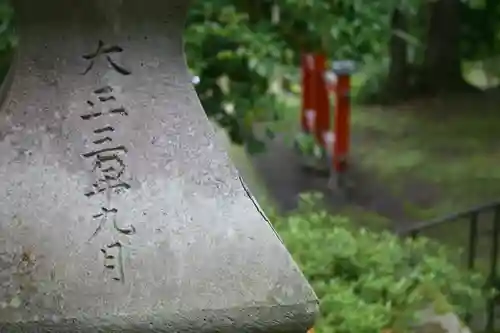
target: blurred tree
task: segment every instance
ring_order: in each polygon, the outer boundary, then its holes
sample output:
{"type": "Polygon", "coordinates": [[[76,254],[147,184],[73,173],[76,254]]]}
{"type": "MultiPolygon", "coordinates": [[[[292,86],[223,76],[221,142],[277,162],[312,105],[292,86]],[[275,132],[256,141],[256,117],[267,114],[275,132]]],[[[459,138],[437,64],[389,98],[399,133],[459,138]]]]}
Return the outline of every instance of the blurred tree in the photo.
{"type": "Polygon", "coordinates": [[[427,14],[427,29],[424,61],[422,65],[422,87],[426,93],[436,93],[452,91],[460,91],[468,86],[462,76],[461,63],[460,43],[461,39],[460,4],[459,0],[441,0],[437,1],[428,1],[426,6],[427,14]]]}

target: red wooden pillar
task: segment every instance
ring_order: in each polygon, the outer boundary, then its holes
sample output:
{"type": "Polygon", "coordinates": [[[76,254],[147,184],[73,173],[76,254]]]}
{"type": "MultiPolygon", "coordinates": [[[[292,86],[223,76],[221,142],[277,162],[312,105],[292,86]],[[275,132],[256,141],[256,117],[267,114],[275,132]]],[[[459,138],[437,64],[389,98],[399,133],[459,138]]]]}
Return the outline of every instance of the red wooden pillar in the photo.
{"type": "Polygon", "coordinates": [[[328,92],[325,80],[325,71],[326,59],[324,55],[303,54],[301,66],[302,70],[302,96],[301,119],[301,127],[304,132],[314,134],[320,144],[324,145],[323,133],[329,130],[330,124],[330,116],[328,92]]]}
{"type": "Polygon", "coordinates": [[[334,123],[334,132],[335,134],[333,158],[334,168],[338,173],[345,171],[347,164],[347,157],[349,152],[350,130],[350,74],[339,74],[337,78],[336,89],[336,105],[334,123]]]}
{"type": "Polygon", "coordinates": [[[355,64],[351,61],[339,61],[333,63],[333,71],[336,75],[336,81],[335,88],[336,100],[334,122],[333,159],[333,167],[336,172],[340,174],[346,170],[348,161],[350,138],[350,114],[351,110],[350,89],[350,77],[355,69],[355,64]]]}
{"type": "Polygon", "coordinates": [[[331,126],[330,109],[327,83],[325,78],[326,68],[326,59],[324,55],[315,55],[316,70],[317,68],[315,77],[316,81],[315,87],[316,107],[316,130],[315,134],[318,143],[320,143],[322,147],[325,147],[324,134],[329,131],[331,126]]]}

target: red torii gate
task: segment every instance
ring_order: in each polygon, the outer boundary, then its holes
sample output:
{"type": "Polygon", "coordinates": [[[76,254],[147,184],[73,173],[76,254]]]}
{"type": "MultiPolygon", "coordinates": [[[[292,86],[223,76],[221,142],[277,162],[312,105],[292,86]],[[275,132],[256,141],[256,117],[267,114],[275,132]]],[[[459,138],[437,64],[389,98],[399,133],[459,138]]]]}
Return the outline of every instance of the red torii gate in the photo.
{"type": "Polygon", "coordinates": [[[353,61],[333,61],[331,72],[326,70],[326,57],[321,54],[303,54],[301,66],[302,71],[302,105],[300,118],[302,131],[314,136],[320,146],[324,148],[329,156],[329,163],[332,169],[339,174],[345,172],[347,168],[347,160],[349,152],[350,126],[350,77],[356,68],[353,61]],[[333,117],[333,129],[331,121],[329,97],[329,92],[333,92],[335,97],[335,107],[333,117]]]}

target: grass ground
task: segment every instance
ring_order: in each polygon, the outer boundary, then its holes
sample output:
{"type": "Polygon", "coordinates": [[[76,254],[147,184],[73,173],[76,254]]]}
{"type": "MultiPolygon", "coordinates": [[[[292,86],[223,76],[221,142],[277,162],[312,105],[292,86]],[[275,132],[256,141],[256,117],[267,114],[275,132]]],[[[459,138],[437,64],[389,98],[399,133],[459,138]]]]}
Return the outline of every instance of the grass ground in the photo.
{"type": "Polygon", "coordinates": [[[358,157],[364,168],[371,170],[386,183],[390,190],[408,200],[408,215],[415,218],[429,218],[460,210],[472,205],[495,199],[500,199],[500,147],[500,120],[498,112],[490,105],[475,101],[473,105],[461,104],[422,105],[405,107],[398,110],[386,110],[378,108],[362,108],[353,112],[353,130],[363,136],[357,146],[353,147],[353,155],[358,157]],[[425,186],[423,194],[413,195],[409,191],[416,187],[416,182],[425,186]]]}

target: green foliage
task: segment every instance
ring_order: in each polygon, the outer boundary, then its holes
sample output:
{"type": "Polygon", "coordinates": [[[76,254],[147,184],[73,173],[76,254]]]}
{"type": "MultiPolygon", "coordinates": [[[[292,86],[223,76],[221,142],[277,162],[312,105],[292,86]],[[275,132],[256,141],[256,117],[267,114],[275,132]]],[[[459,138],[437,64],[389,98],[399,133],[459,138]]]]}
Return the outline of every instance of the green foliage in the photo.
{"type": "Polygon", "coordinates": [[[368,64],[363,68],[363,72],[366,78],[365,79],[355,93],[354,98],[355,96],[356,101],[363,103],[368,103],[377,102],[380,96],[380,92],[384,87],[384,86],[389,68],[389,60],[387,57],[382,59],[378,62],[372,62],[368,64]]]}
{"type": "Polygon", "coordinates": [[[18,42],[16,33],[15,33],[13,21],[14,21],[14,11],[8,0],[0,0],[0,84],[8,70],[11,63],[13,52],[18,42]]]}
{"type": "Polygon", "coordinates": [[[196,88],[207,114],[226,130],[234,143],[244,144],[249,148],[259,150],[263,147],[262,142],[255,137],[252,126],[257,121],[278,120],[282,102],[278,93],[272,89],[274,84],[282,82],[297,83],[300,52],[323,52],[331,59],[353,59],[363,63],[377,59],[386,53],[386,44],[390,35],[389,16],[392,8],[397,4],[415,8],[415,0],[398,1],[388,0],[368,3],[364,1],[288,0],[279,2],[270,0],[211,0],[194,2],[189,15],[185,38],[188,61],[195,75],[200,76],[201,82],[196,88]]]}
{"type": "Polygon", "coordinates": [[[315,136],[303,133],[299,133],[295,139],[295,144],[296,148],[301,155],[307,157],[311,157],[315,159],[319,160],[325,157],[326,153],[323,147],[317,142],[315,136]]]}
{"type": "Polygon", "coordinates": [[[256,119],[276,120],[279,107],[275,94],[270,91],[270,86],[276,74],[285,75],[288,71],[285,66],[290,55],[285,46],[273,32],[268,21],[252,23],[248,14],[241,8],[234,5],[232,1],[218,0],[220,1],[200,1],[194,2],[189,15],[185,37],[186,49],[189,65],[195,74],[201,77],[201,81],[196,90],[208,115],[227,131],[232,141],[238,144],[245,144],[252,149],[261,148],[262,144],[254,135],[252,125],[256,119]]]}
{"type": "Polygon", "coordinates": [[[500,13],[500,3],[495,0],[470,0],[461,5],[461,13],[462,23],[461,30],[462,36],[462,52],[464,60],[479,60],[488,57],[497,56],[500,45],[500,40],[498,34],[500,30],[500,20],[498,20],[500,13]]]}
{"type": "Polygon", "coordinates": [[[8,52],[17,45],[17,36],[15,35],[13,26],[14,13],[13,9],[8,0],[0,0],[0,52],[8,52]]]}
{"type": "Polygon", "coordinates": [[[426,238],[419,238],[415,240],[399,238],[388,232],[377,232],[355,227],[347,218],[329,215],[318,203],[322,196],[316,195],[303,195],[300,207],[296,213],[284,218],[275,217],[275,226],[287,247],[312,284],[321,302],[322,315],[316,327],[319,333],[342,332],[370,333],[390,329],[394,332],[406,332],[415,319],[416,312],[434,304],[435,312],[447,312],[451,310],[462,316],[468,311],[478,310],[485,305],[486,294],[483,289],[485,278],[478,273],[464,271],[455,262],[457,251],[453,251],[426,238]]]}

